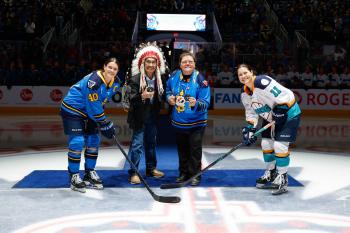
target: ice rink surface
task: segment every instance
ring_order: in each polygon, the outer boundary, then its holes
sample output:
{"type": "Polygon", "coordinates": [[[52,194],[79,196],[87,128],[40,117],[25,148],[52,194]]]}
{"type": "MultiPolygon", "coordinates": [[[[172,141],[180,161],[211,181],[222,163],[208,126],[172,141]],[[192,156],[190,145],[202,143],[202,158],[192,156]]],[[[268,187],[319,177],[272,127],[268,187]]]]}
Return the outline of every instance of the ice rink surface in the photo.
{"type": "MultiPolygon", "coordinates": [[[[35,170],[65,170],[67,166],[66,147],[66,139],[63,134],[60,118],[56,116],[2,116],[0,127],[0,232],[47,233],[55,232],[64,233],[97,232],[103,233],[116,232],[134,233],[135,232],[166,233],[198,232],[213,233],[239,232],[270,233],[278,232],[285,233],[350,233],[350,131],[350,123],[347,119],[315,118],[303,118],[296,143],[291,149],[291,161],[289,173],[292,177],[304,185],[303,187],[289,187],[289,192],[280,196],[272,196],[269,190],[259,190],[253,187],[187,187],[178,189],[164,190],[155,187],[151,188],[157,195],[172,196],[180,196],[182,200],[177,204],[165,204],[154,201],[145,188],[106,188],[101,191],[88,189],[85,194],[74,192],[67,188],[53,189],[13,189],[13,185],[35,170]]],[[[203,154],[203,166],[208,165],[240,142],[240,128],[244,125],[241,117],[211,116],[205,135],[203,154]]],[[[258,143],[253,147],[245,147],[237,150],[216,165],[211,169],[263,169],[264,165],[258,143]]],[[[122,154],[112,142],[104,140],[100,151],[96,170],[122,170],[125,164],[125,160],[122,154]]],[[[123,142],[123,146],[127,151],[131,133],[125,122],[125,115],[112,118],[118,128],[118,138],[123,142]]],[[[161,138],[168,137],[168,141],[172,139],[168,130],[160,134],[161,138]]]]}

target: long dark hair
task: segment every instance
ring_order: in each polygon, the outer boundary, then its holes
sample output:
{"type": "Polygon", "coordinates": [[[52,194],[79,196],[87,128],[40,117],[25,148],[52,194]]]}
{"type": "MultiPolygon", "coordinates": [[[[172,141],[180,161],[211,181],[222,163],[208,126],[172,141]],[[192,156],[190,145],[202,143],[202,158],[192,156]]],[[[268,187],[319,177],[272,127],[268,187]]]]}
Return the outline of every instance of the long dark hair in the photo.
{"type": "Polygon", "coordinates": [[[238,65],[237,68],[237,72],[238,74],[238,69],[244,67],[248,69],[250,71],[255,75],[256,73],[254,69],[253,69],[251,65],[244,63],[242,63],[238,65]]]}
{"type": "Polygon", "coordinates": [[[111,58],[107,58],[104,63],[103,66],[106,66],[108,63],[113,62],[117,64],[119,70],[120,68],[120,64],[118,60],[114,57],[109,57],[111,58]]]}

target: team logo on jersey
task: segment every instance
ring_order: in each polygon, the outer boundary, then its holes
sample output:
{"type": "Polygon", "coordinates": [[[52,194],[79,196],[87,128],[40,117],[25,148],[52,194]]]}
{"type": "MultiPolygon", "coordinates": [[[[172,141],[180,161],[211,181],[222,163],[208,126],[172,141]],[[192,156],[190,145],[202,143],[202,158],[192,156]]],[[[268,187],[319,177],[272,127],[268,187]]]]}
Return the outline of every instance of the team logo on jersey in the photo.
{"type": "Polygon", "coordinates": [[[270,120],[271,118],[271,108],[267,105],[266,104],[264,105],[258,102],[252,102],[251,107],[252,105],[252,107],[258,115],[259,115],[266,120],[270,120]]]}
{"type": "Polygon", "coordinates": [[[91,89],[96,85],[96,82],[91,80],[88,80],[88,88],[91,89]]]}
{"type": "Polygon", "coordinates": [[[208,86],[208,84],[207,80],[203,80],[202,83],[203,86],[206,87],[208,86]]]}
{"type": "Polygon", "coordinates": [[[263,86],[267,86],[268,85],[270,81],[266,79],[263,79],[262,78],[261,83],[263,86]]]}

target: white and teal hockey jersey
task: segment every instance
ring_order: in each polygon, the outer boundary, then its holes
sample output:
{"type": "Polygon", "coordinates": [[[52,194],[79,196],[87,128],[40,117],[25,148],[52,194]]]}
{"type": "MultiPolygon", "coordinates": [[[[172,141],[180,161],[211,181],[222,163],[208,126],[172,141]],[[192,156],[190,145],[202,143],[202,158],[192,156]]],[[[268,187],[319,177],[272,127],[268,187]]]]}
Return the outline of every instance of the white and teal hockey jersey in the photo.
{"type": "Polygon", "coordinates": [[[252,124],[255,128],[258,123],[259,116],[271,123],[272,120],[272,110],[276,107],[282,107],[288,109],[288,120],[293,118],[301,113],[301,111],[298,105],[293,92],[287,88],[283,86],[270,77],[266,75],[260,75],[255,77],[254,78],[253,86],[250,90],[246,85],[243,88],[241,95],[241,101],[245,108],[246,121],[250,124],[252,124]]]}

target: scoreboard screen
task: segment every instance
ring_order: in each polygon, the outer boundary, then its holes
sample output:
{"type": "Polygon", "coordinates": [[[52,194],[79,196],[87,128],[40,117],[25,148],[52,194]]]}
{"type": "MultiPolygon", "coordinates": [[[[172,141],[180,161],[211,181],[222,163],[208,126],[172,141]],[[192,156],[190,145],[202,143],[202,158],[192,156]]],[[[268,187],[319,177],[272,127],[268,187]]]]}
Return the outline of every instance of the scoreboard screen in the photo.
{"type": "Polygon", "coordinates": [[[206,14],[155,14],[147,13],[147,30],[160,31],[206,31],[206,14]]]}

